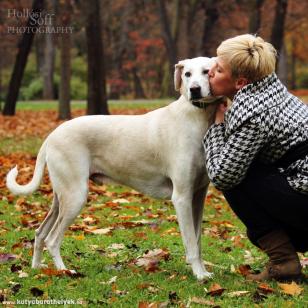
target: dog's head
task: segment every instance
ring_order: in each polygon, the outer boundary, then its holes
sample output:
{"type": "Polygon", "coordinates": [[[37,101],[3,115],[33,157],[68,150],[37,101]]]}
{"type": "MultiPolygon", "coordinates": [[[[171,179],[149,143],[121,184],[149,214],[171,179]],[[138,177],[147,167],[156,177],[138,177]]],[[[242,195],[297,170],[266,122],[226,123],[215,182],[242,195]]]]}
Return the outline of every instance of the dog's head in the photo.
{"type": "Polygon", "coordinates": [[[180,91],[181,94],[185,96],[188,101],[199,100],[203,98],[211,95],[210,93],[209,78],[208,73],[210,69],[215,63],[215,58],[199,57],[196,58],[183,60],[175,65],[174,82],[176,91],[180,91]]]}

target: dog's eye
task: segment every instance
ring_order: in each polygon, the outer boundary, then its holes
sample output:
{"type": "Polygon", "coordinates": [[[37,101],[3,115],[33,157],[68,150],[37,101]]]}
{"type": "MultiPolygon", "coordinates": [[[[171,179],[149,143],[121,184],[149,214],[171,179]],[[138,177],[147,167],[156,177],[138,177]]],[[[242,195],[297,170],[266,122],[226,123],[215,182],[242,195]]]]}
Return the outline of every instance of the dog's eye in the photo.
{"type": "Polygon", "coordinates": [[[202,73],[205,75],[207,75],[209,73],[209,69],[204,69],[202,73]]]}
{"type": "Polygon", "coordinates": [[[186,72],[185,75],[186,77],[190,77],[191,75],[191,73],[190,72],[186,72]]]}

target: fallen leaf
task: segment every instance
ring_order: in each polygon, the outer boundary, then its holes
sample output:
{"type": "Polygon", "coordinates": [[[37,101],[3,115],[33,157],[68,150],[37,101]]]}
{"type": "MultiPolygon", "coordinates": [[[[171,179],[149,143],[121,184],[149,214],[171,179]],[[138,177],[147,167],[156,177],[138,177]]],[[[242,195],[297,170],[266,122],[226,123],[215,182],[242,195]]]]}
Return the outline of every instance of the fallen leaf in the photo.
{"type": "Polygon", "coordinates": [[[293,281],[290,284],[286,283],[278,283],[278,285],[282,290],[283,293],[294,296],[299,295],[301,294],[304,289],[302,288],[297,284],[293,281]]]}
{"type": "Polygon", "coordinates": [[[176,292],[177,291],[170,291],[168,295],[169,300],[171,304],[176,304],[178,302],[179,298],[176,292]]]}
{"type": "Polygon", "coordinates": [[[124,203],[128,203],[131,201],[127,201],[129,200],[122,198],[117,199],[113,200],[113,203],[120,203],[120,204],[124,203]]]}
{"type": "Polygon", "coordinates": [[[194,303],[202,305],[211,306],[217,306],[214,301],[208,300],[204,299],[206,298],[192,297],[190,300],[191,303],[194,303]]]}
{"type": "Polygon", "coordinates": [[[258,291],[257,291],[252,295],[252,299],[254,303],[259,303],[264,301],[267,297],[266,295],[261,293],[258,291]]]}
{"type": "Polygon", "coordinates": [[[117,276],[115,276],[113,277],[106,282],[100,282],[100,284],[107,285],[109,285],[115,283],[117,279],[117,276]]]}
{"type": "Polygon", "coordinates": [[[80,273],[76,272],[72,272],[69,270],[59,270],[51,268],[42,268],[41,271],[44,275],[51,276],[66,276],[64,275],[74,278],[84,277],[84,275],[80,273]]]}
{"type": "Polygon", "coordinates": [[[242,240],[242,237],[239,235],[232,237],[232,239],[231,239],[234,245],[235,246],[240,248],[244,248],[245,245],[244,244],[242,240]]]}
{"type": "Polygon", "coordinates": [[[75,239],[76,240],[81,241],[85,239],[85,236],[83,235],[75,235],[77,236],[72,235],[71,237],[75,239]]]}
{"type": "Polygon", "coordinates": [[[117,250],[124,249],[125,247],[125,245],[124,244],[114,243],[110,245],[109,244],[108,249],[117,250]]]}
{"type": "Polygon", "coordinates": [[[93,229],[94,230],[90,229],[85,229],[85,232],[88,233],[96,234],[101,235],[106,235],[111,234],[113,229],[112,227],[107,227],[109,228],[93,229]]]}
{"type": "Polygon", "coordinates": [[[17,272],[22,270],[22,266],[14,264],[11,266],[11,272],[17,272]]]}
{"type": "Polygon", "coordinates": [[[17,294],[22,287],[21,284],[17,283],[15,283],[11,288],[11,290],[14,295],[17,294]]]}
{"type": "Polygon", "coordinates": [[[41,290],[38,288],[34,287],[30,289],[31,294],[36,297],[42,296],[44,293],[45,292],[41,290]]]}
{"type": "Polygon", "coordinates": [[[257,289],[262,293],[265,294],[275,293],[273,292],[276,291],[267,284],[265,283],[260,283],[257,289]]]}
{"type": "Polygon", "coordinates": [[[97,218],[92,215],[90,216],[86,216],[83,220],[84,224],[88,225],[92,224],[96,224],[98,222],[98,218],[97,218]]]}
{"type": "Polygon", "coordinates": [[[304,267],[308,266],[308,258],[305,258],[300,261],[303,268],[306,268],[304,267]]]}
{"type": "Polygon", "coordinates": [[[159,270],[158,265],[159,261],[163,259],[164,260],[168,260],[170,256],[170,254],[167,250],[163,249],[156,249],[148,251],[142,255],[144,256],[138,258],[135,262],[136,265],[142,267],[148,272],[154,272],[158,270],[159,270]]]}
{"type": "Polygon", "coordinates": [[[1,253],[0,256],[0,263],[3,263],[14,260],[18,257],[17,256],[13,254],[1,253]]]}
{"type": "Polygon", "coordinates": [[[232,291],[234,292],[230,292],[226,294],[227,296],[232,297],[238,297],[246,295],[250,293],[250,291],[232,291]]]}
{"type": "Polygon", "coordinates": [[[237,270],[237,272],[245,277],[246,276],[249,274],[251,274],[251,269],[250,265],[245,264],[241,264],[241,266],[240,264],[237,270]]]}
{"type": "Polygon", "coordinates": [[[175,236],[180,236],[180,233],[177,228],[173,227],[172,228],[165,230],[162,234],[162,236],[168,235],[175,236]]]}
{"type": "Polygon", "coordinates": [[[221,287],[219,284],[215,283],[213,283],[210,287],[208,293],[206,293],[212,296],[220,296],[226,289],[221,287]]]}
{"type": "Polygon", "coordinates": [[[20,270],[19,272],[18,270],[18,277],[21,278],[26,278],[30,275],[29,274],[20,270]]]}
{"type": "Polygon", "coordinates": [[[223,269],[226,269],[226,267],[221,265],[215,264],[208,261],[205,261],[204,259],[203,263],[208,266],[211,266],[223,269]]]}
{"type": "Polygon", "coordinates": [[[135,232],[134,235],[136,238],[142,239],[146,240],[148,237],[146,233],[147,232],[135,232]]]}

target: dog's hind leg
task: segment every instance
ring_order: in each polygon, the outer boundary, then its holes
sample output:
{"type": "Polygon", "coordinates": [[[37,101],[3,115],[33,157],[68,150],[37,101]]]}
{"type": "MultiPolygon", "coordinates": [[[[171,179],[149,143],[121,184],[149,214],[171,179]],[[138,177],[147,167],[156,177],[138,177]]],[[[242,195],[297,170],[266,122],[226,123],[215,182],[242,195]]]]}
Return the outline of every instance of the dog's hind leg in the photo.
{"type": "Polygon", "coordinates": [[[54,192],[54,196],[52,205],[50,210],[44,220],[40,226],[35,232],[36,233],[35,237],[34,250],[32,262],[32,268],[39,268],[44,266],[41,262],[42,253],[44,246],[44,241],[53,225],[55,222],[58,216],[59,210],[59,204],[58,199],[56,194],[54,192]]]}
{"type": "Polygon", "coordinates": [[[46,247],[51,255],[57,269],[62,270],[66,269],[60,254],[60,249],[63,238],[65,232],[69,226],[74,220],[80,212],[87,199],[87,194],[88,190],[87,185],[87,180],[82,183],[69,186],[71,187],[66,187],[66,190],[61,193],[58,193],[59,203],[59,214],[55,223],[45,240],[46,247]]]}

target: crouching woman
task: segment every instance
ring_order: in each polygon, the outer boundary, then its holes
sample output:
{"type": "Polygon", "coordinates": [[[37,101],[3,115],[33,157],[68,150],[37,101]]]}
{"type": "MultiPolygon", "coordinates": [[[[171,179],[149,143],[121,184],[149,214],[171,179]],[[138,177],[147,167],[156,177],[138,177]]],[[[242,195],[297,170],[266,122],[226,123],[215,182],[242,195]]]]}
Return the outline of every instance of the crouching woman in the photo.
{"type": "Polygon", "coordinates": [[[208,174],[215,187],[222,191],[230,206],[247,228],[247,235],[251,242],[263,250],[269,257],[269,262],[262,273],[249,275],[247,279],[259,281],[271,279],[288,281],[302,279],[302,269],[297,253],[308,251],[308,106],[287,91],[275,74],[276,54],[274,47],[261,38],[249,34],[245,34],[223,41],[217,49],[217,61],[209,73],[212,95],[224,95],[230,98],[232,103],[229,109],[224,105],[218,105],[215,122],[210,128],[204,138],[204,144],[208,174]]]}

